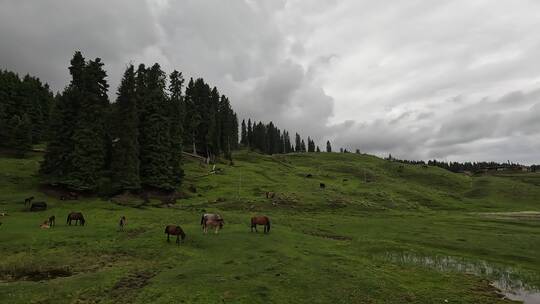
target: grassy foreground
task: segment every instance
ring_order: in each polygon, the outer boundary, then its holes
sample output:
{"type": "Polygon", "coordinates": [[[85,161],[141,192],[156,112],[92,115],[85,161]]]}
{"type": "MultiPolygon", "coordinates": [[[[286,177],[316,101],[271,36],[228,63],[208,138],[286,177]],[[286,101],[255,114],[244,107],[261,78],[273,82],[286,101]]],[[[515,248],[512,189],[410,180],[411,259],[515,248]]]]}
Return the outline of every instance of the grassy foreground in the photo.
{"type": "Polygon", "coordinates": [[[540,218],[534,213],[517,216],[522,211],[540,211],[540,174],[468,177],[437,168],[397,164],[366,155],[314,153],[267,156],[242,151],[236,154],[234,165],[218,164],[219,174],[207,175],[211,168],[186,159],[186,179],[181,189],[188,197],[169,207],[153,200],[147,205],[125,201],[123,206],[101,198],[83,198],[77,201],[61,201],[38,191],[37,171],[40,159],[37,154],[25,159],[0,157],[0,212],[7,211],[9,215],[0,218],[0,303],[509,303],[498,295],[490,280],[499,270],[510,269],[513,276],[533,287],[540,287],[540,218]],[[450,257],[468,264],[489,264],[496,272],[475,275],[437,264],[425,265],[423,257],[444,259],[450,257]],[[225,228],[218,234],[203,235],[199,224],[201,212],[220,212],[225,219],[225,228]],[[272,219],[271,234],[249,233],[249,217],[262,213],[272,219]],[[172,223],[181,225],[187,233],[187,240],[179,246],[165,241],[164,226],[172,223]],[[24,210],[23,199],[32,195],[49,204],[49,211],[32,213],[24,210]],[[82,211],[88,221],[85,227],[66,226],[65,219],[69,211],[82,211]],[[57,219],[57,228],[39,230],[39,224],[54,213],[57,219]],[[117,222],[123,214],[129,219],[125,232],[117,232],[117,222]],[[274,200],[264,198],[264,191],[277,192],[274,200]],[[321,182],[327,185],[325,189],[318,188],[321,182]],[[196,194],[189,190],[190,186],[196,187],[196,194]],[[402,256],[420,257],[406,260],[402,256]]]}

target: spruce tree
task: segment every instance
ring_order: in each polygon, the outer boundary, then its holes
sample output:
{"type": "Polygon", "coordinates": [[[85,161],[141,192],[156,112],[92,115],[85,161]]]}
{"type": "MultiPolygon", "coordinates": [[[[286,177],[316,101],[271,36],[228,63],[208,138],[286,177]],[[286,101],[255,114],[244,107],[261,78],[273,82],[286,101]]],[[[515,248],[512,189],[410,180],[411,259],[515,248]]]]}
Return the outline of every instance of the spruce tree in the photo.
{"type": "Polygon", "coordinates": [[[183,123],[185,118],[182,97],[182,89],[184,81],[182,74],[175,70],[170,75],[169,93],[170,91],[169,106],[170,110],[169,115],[170,131],[169,129],[170,137],[170,159],[172,171],[172,175],[175,185],[179,185],[184,174],[182,167],[182,153],[183,149],[182,145],[183,129],[183,123]]]}
{"type": "Polygon", "coordinates": [[[112,145],[111,176],[113,189],[117,191],[134,190],[140,189],[139,166],[140,168],[139,157],[138,126],[139,119],[138,118],[135,71],[133,65],[130,65],[125,72],[117,93],[117,100],[114,106],[114,126],[112,134],[112,145]]]}
{"type": "Polygon", "coordinates": [[[295,135],[295,152],[300,152],[302,151],[301,142],[301,138],[299,134],[297,132],[295,135]]]}
{"type": "Polygon", "coordinates": [[[242,120],[241,129],[241,138],[240,143],[245,146],[247,146],[247,130],[245,120],[242,120]]]}
{"type": "Polygon", "coordinates": [[[332,148],[329,140],[328,139],[326,146],[326,152],[328,152],[328,153],[332,152],[332,148]]]}
{"type": "Polygon", "coordinates": [[[31,149],[32,137],[32,125],[27,115],[23,115],[22,118],[16,115],[9,121],[9,126],[13,129],[9,140],[10,146],[15,152],[18,157],[22,157],[31,149]]]}
{"type": "Polygon", "coordinates": [[[207,151],[207,157],[213,159],[220,154],[221,146],[221,132],[223,131],[221,127],[219,114],[218,113],[218,109],[220,100],[220,96],[218,91],[215,86],[210,93],[207,117],[208,123],[208,132],[206,140],[207,151]]]}
{"type": "Polygon", "coordinates": [[[147,187],[165,190],[171,190],[174,188],[172,175],[173,177],[170,158],[170,142],[169,135],[170,129],[167,116],[168,107],[167,106],[165,90],[165,74],[157,63],[140,75],[144,77],[145,87],[145,92],[141,92],[143,97],[139,104],[142,118],[140,124],[140,176],[142,185],[147,187]]]}
{"type": "Polygon", "coordinates": [[[247,130],[247,144],[250,149],[253,144],[253,131],[252,126],[251,119],[248,119],[247,130]]]}
{"type": "Polygon", "coordinates": [[[102,175],[105,165],[106,152],[105,133],[105,119],[109,104],[107,93],[108,85],[105,79],[107,74],[103,69],[103,64],[99,58],[89,62],[83,69],[82,84],[82,89],[80,103],[80,110],[72,139],[74,146],[72,160],[73,170],[67,175],[67,183],[69,188],[79,190],[96,190],[99,184],[99,180],[102,175]]]}
{"type": "Polygon", "coordinates": [[[73,134],[79,119],[80,105],[83,95],[83,76],[86,62],[80,51],[74,53],[69,69],[71,77],[71,81],[62,94],[56,96],[54,104],[51,113],[49,139],[44,160],[41,164],[40,173],[44,175],[49,183],[68,186],[68,176],[73,170],[73,153],[74,149],[73,134]]]}

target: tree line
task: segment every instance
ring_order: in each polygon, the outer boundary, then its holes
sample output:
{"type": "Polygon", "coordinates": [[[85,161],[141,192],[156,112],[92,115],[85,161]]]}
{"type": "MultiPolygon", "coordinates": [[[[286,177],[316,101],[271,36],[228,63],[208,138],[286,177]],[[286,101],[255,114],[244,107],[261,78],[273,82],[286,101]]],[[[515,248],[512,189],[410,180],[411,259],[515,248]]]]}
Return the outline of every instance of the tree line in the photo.
{"type": "MultiPolygon", "coordinates": [[[[518,163],[514,163],[509,161],[504,163],[494,162],[449,162],[434,160],[429,160],[426,162],[422,160],[404,160],[393,157],[391,154],[384,159],[401,163],[415,165],[426,165],[439,167],[455,173],[470,172],[478,172],[486,170],[504,169],[507,170],[519,170],[526,166],[518,163]]],[[[532,165],[528,167],[530,171],[535,172],[539,169],[539,165],[532,165]]]]}
{"type": "Polygon", "coordinates": [[[232,109],[226,96],[220,95],[216,87],[211,88],[202,78],[189,81],[184,93],[184,79],[182,73],[175,70],[168,77],[157,63],[149,67],[141,64],[136,68],[130,64],[126,69],[117,92],[116,102],[109,102],[107,76],[100,58],[88,61],[77,51],[71,60],[69,70],[72,79],[65,89],[56,98],[50,120],[50,134],[44,159],[41,165],[40,172],[48,183],[79,191],[103,191],[114,193],[144,189],[174,190],[181,182],[183,177],[181,156],[184,148],[195,154],[211,159],[221,155],[231,159],[231,151],[238,146],[238,126],[236,113],[232,109]]]}
{"type": "MultiPolygon", "coordinates": [[[[244,119],[241,124],[240,135],[240,144],[250,149],[258,151],[265,154],[283,154],[297,152],[297,153],[312,152],[321,152],[320,148],[315,143],[308,135],[307,142],[296,132],[294,136],[294,141],[292,141],[291,136],[287,130],[282,131],[272,122],[267,123],[252,121],[248,119],[247,125],[244,119]]],[[[329,140],[327,143],[327,152],[331,152],[331,146],[329,140]]]]}
{"type": "Polygon", "coordinates": [[[30,149],[32,144],[40,143],[47,138],[51,107],[54,103],[54,97],[48,85],[41,82],[39,78],[26,75],[22,79],[14,72],[0,70],[0,147],[12,149],[18,156],[22,156],[30,149]]]}

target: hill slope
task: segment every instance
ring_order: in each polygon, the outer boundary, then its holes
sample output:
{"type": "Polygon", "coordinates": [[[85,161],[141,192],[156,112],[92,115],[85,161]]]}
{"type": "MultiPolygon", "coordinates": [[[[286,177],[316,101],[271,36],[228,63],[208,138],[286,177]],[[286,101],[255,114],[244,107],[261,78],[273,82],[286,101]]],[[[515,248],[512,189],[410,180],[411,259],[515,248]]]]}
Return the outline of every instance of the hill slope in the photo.
{"type": "Polygon", "coordinates": [[[0,235],[0,299],[7,303],[51,302],[58,303],[215,303],[219,302],[244,303],[442,303],[489,303],[504,302],[486,279],[501,288],[500,277],[511,283],[526,282],[524,288],[529,291],[540,285],[540,223],[536,213],[520,214],[515,211],[540,211],[538,175],[470,177],[431,167],[413,166],[390,162],[369,155],[313,153],[268,156],[242,151],[234,155],[234,165],[217,164],[217,174],[210,174],[211,167],[186,159],[186,179],[181,190],[188,197],[169,207],[154,199],[144,206],[125,197],[121,206],[106,199],[88,197],[75,201],[63,201],[40,192],[36,174],[40,159],[37,154],[27,159],[0,158],[0,211],[7,211],[9,215],[1,218],[0,235]],[[221,213],[225,219],[225,228],[218,235],[201,233],[199,222],[203,211],[221,213]],[[271,234],[249,233],[249,217],[255,214],[267,214],[272,220],[271,234]],[[166,242],[163,227],[170,223],[181,224],[187,234],[186,242],[179,246],[166,242]],[[34,213],[26,212],[21,200],[32,195],[49,203],[49,211],[34,213]],[[88,221],[85,227],[66,226],[63,220],[71,210],[83,211],[88,221]],[[57,227],[47,230],[38,229],[39,224],[53,213],[57,218],[57,227]],[[123,214],[129,219],[125,232],[117,232],[117,221],[123,214]],[[266,199],[265,191],[276,192],[275,199],[266,199]]]}

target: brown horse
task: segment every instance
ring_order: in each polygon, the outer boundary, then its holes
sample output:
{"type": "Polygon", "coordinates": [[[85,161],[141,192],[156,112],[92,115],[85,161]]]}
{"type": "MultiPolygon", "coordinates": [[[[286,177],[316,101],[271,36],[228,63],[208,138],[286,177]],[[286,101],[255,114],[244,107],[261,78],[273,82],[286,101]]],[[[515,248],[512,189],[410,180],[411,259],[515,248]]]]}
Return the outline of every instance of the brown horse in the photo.
{"type": "Polygon", "coordinates": [[[266,216],[257,216],[251,218],[251,231],[252,233],[254,228],[257,233],[257,225],[264,225],[264,233],[268,233],[270,230],[271,225],[270,223],[270,219],[266,216]]]}
{"type": "Polygon", "coordinates": [[[119,225],[119,231],[124,231],[124,227],[127,223],[127,220],[125,216],[123,216],[120,218],[119,225]]]}
{"type": "Polygon", "coordinates": [[[50,227],[54,227],[55,225],[55,216],[53,215],[51,216],[50,216],[48,220],[50,227]]]}
{"type": "Polygon", "coordinates": [[[32,195],[31,197],[25,198],[24,204],[26,205],[24,206],[30,206],[32,202],[32,201],[34,198],[32,195]]]}
{"type": "Polygon", "coordinates": [[[72,212],[68,215],[66,224],[72,225],[71,224],[74,219],[76,226],[79,222],[83,227],[85,224],[85,220],[83,215],[79,212],[72,212]]]}
{"type": "Polygon", "coordinates": [[[50,226],[50,222],[47,220],[43,222],[40,226],[41,229],[48,229],[52,226],[50,226]]]}
{"type": "Polygon", "coordinates": [[[215,234],[217,234],[219,230],[223,228],[224,222],[224,220],[222,219],[209,219],[205,222],[204,229],[204,233],[207,233],[209,227],[215,229],[215,234]]]}
{"type": "Polygon", "coordinates": [[[177,236],[176,243],[179,244],[180,244],[180,238],[181,236],[181,240],[184,241],[186,235],[185,234],[181,227],[176,225],[167,225],[165,228],[165,234],[167,234],[167,242],[170,242],[170,235],[175,235],[177,236]]]}

